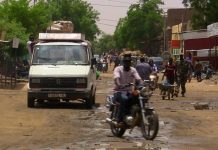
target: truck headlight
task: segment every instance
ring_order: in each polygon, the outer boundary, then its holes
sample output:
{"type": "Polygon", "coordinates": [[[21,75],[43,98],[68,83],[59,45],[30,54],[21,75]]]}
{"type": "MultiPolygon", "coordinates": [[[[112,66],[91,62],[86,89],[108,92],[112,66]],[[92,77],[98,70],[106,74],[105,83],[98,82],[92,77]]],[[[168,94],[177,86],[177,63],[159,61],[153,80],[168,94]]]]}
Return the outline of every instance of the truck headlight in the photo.
{"type": "Polygon", "coordinates": [[[30,87],[31,88],[40,88],[40,82],[41,82],[39,78],[31,78],[30,81],[30,85],[29,83],[30,87]]]}
{"type": "Polygon", "coordinates": [[[38,78],[33,78],[31,79],[31,83],[34,83],[32,84],[36,83],[40,83],[40,79],[38,78]]]}
{"type": "Polygon", "coordinates": [[[86,79],[84,78],[77,78],[76,81],[77,85],[78,84],[86,83],[86,79]]]}
{"type": "Polygon", "coordinates": [[[77,78],[76,81],[76,87],[79,88],[86,88],[87,86],[87,79],[85,78],[77,78]]]}

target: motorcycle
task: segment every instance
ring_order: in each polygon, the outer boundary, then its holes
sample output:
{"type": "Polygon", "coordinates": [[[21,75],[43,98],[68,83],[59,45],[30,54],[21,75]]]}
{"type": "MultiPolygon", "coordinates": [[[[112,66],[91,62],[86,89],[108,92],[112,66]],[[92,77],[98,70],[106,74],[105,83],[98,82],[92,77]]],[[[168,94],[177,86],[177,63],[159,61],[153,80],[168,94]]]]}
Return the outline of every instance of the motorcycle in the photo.
{"type": "Polygon", "coordinates": [[[157,87],[158,77],[157,73],[151,73],[149,77],[150,81],[150,85],[149,83],[150,86],[149,86],[152,91],[154,91],[157,87]]]}
{"type": "Polygon", "coordinates": [[[149,101],[151,94],[150,90],[149,89],[149,83],[145,83],[147,84],[143,86],[138,86],[138,87],[133,84],[129,84],[126,86],[134,86],[134,96],[136,96],[137,103],[131,106],[129,113],[124,116],[124,124],[120,126],[117,122],[118,113],[119,109],[119,104],[116,100],[115,102],[113,95],[108,96],[106,100],[106,107],[108,107],[110,112],[111,112],[110,116],[111,117],[106,119],[106,122],[110,124],[111,131],[113,135],[118,137],[122,137],[126,130],[130,129],[129,133],[131,134],[132,130],[137,126],[141,128],[141,132],[143,137],[147,140],[152,140],[157,136],[159,128],[159,121],[158,116],[155,111],[153,107],[149,106],[149,101]]]}

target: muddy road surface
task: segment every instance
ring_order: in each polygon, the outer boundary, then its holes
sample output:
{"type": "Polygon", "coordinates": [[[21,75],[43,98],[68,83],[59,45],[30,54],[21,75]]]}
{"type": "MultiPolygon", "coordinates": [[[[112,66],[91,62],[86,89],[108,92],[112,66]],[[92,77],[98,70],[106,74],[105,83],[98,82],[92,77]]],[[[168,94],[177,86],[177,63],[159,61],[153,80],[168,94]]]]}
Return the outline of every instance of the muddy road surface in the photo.
{"type": "Polygon", "coordinates": [[[153,141],[147,141],[143,139],[141,134],[137,128],[133,130],[132,135],[126,132],[122,138],[114,137],[110,131],[109,125],[105,123],[105,118],[109,116],[109,112],[105,106],[105,99],[107,94],[112,94],[113,83],[111,74],[102,74],[102,79],[98,81],[98,88],[96,98],[96,105],[91,109],[86,109],[83,104],[78,102],[72,103],[47,103],[39,104],[34,108],[27,108],[26,93],[26,83],[19,83],[15,89],[0,89],[0,150],[38,150],[93,149],[124,149],[167,150],[217,150],[218,144],[218,91],[217,78],[207,81],[198,82],[194,79],[189,83],[187,83],[187,92],[186,97],[181,97],[181,95],[173,100],[162,100],[158,88],[154,93],[151,99],[151,105],[155,107],[159,116],[160,129],[157,138],[153,141]],[[209,108],[196,110],[194,106],[200,103],[208,104],[209,108]]]}

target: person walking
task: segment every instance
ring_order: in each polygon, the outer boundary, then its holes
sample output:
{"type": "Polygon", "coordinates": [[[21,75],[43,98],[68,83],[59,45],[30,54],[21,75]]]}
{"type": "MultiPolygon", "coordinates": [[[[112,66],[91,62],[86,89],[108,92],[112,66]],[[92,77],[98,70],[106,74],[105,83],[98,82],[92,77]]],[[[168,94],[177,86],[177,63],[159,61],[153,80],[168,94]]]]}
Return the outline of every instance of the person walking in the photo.
{"type": "MultiPolygon", "coordinates": [[[[173,62],[173,60],[174,59],[170,58],[168,63],[165,67],[165,69],[162,79],[163,81],[165,76],[166,78],[166,80],[168,84],[173,85],[174,85],[174,83],[176,79],[176,66],[173,62]]],[[[174,90],[172,90],[170,94],[171,94],[171,98],[173,101],[174,94],[174,90]]]]}
{"type": "Polygon", "coordinates": [[[150,66],[146,61],[145,63],[145,58],[143,57],[140,58],[140,63],[135,66],[137,67],[135,67],[138,73],[142,80],[149,80],[149,76],[152,72],[152,70],[150,66]]]}
{"type": "Polygon", "coordinates": [[[191,52],[187,53],[186,61],[189,63],[189,67],[188,76],[188,80],[187,78],[188,82],[191,82],[192,76],[194,71],[194,67],[192,63],[192,54],[190,53],[191,52]]]}
{"type": "Polygon", "coordinates": [[[176,64],[177,72],[176,70],[177,76],[177,88],[178,92],[181,86],[181,93],[182,97],[185,97],[186,89],[185,84],[186,86],[188,75],[189,67],[189,63],[184,59],[183,55],[180,55],[180,61],[176,63],[178,64],[176,64]]]}
{"type": "Polygon", "coordinates": [[[27,47],[29,56],[29,63],[30,63],[33,51],[33,48],[36,43],[34,40],[34,36],[31,34],[29,37],[29,39],[27,43],[27,47]]]}
{"type": "Polygon", "coordinates": [[[195,72],[195,76],[196,76],[198,82],[202,81],[201,75],[202,73],[203,67],[204,66],[200,63],[199,58],[196,63],[194,68],[195,72]]]}
{"type": "Polygon", "coordinates": [[[120,65],[120,59],[119,55],[116,55],[115,58],[114,63],[114,65],[113,72],[115,68],[120,65]]]}

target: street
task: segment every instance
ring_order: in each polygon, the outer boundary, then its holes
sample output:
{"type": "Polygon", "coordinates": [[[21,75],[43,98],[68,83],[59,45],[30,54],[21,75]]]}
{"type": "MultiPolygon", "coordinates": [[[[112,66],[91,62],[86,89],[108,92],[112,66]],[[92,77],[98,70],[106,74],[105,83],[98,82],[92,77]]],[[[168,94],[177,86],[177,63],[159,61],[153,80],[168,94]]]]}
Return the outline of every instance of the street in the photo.
{"type": "Polygon", "coordinates": [[[209,80],[198,82],[194,79],[189,83],[187,83],[187,92],[186,97],[177,97],[173,100],[162,100],[159,89],[156,90],[151,98],[151,104],[156,110],[159,116],[160,129],[157,137],[152,141],[145,141],[136,127],[130,135],[127,130],[122,138],[114,137],[111,132],[109,125],[105,123],[105,118],[109,116],[109,112],[105,106],[105,99],[107,94],[112,94],[113,83],[112,74],[111,72],[102,74],[101,80],[98,80],[97,86],[96,105],[93,109],[87,109],[80,102],[76,103],[45,103],[39,104],[34,108],[27,108],[26,91],[26,82],[19,83],[15,89],[0,89],[0,111],[1,115],[0,120],[0,150],[53,150],[76,149],[98,149],[102,148],[121,149],[136,149],[179,150],[183,150],[187,149],[196,150],[215,150],[218,146],[218,120],[217,116],[218,110],[218,105],[217,101],[218,93],[217,76],[209,80]],[[208,104],[209,108],[205,109],[195,110],[194,105],[199,102],[208,104]]]}

